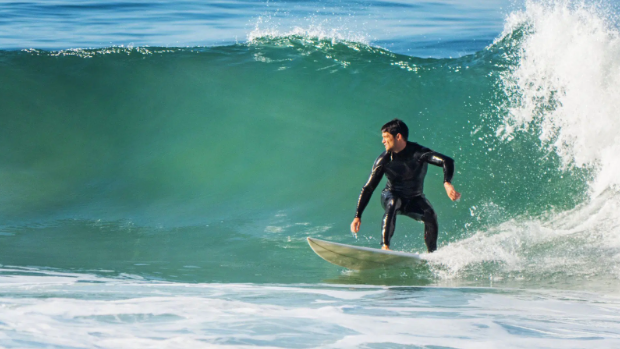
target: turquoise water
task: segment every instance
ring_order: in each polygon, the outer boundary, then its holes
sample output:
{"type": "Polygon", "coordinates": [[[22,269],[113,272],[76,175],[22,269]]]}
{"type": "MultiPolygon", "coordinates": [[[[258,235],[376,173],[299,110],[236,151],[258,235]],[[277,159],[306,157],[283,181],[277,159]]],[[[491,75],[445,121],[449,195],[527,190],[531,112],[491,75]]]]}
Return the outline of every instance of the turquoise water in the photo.
{"type": "MultiPolygon", "coordinates": [[[[506,4],[492,1],[466,5],[450,2],[409,3],[381,2],[167,3],[5,3],[0,11],[7,14],[0,43],[0,346],[6,347],[304,347],[506,347],[615,347],[618,341],[617,298],[620,264],[617,167],[620,76],[620,37],[614,4],[555,1],[506,4]],[[454,204],[444,193],[441,168],[430,168],[424,191],[439,215],[439,250],[432,254],[421,253],[427,264],[414,269],[351,272],[322,261],[307,247],[306,236],[378,248],[381,210],[376,193],[368,207],[357,240],[348,232],[359,193],[382,146],[379,128],[394,116],[403,119],[410,127],[410,139],[456,159],[455,186],[464,196],[454,204]]],[[[422,224],[399,217],[392,248],[424,253],[422,224]]]]}
{"type": "Polygon", "coordinates": [[[428,1],[423,2],[374,0],[364,1],[323,0],[319,1],[276,1],[225,0],[204,2],[198,1],[156,1],[134,0],[110,2],[95,0],[77,2],[58,0],[46,1],[5,2],[0,10],[1,47],[12,49],[36,48],[52,50],[117,46],[148,46],[171,47],[218,46],[240,43],[268,34],[282,35],[294,33],[360,42],[370,42],[397,52],[420,56],[459,56],[481,50],[501,32],[505,15],[516,5],[507,0],[484,0],[464,3],[452,0],[428,1]]]}

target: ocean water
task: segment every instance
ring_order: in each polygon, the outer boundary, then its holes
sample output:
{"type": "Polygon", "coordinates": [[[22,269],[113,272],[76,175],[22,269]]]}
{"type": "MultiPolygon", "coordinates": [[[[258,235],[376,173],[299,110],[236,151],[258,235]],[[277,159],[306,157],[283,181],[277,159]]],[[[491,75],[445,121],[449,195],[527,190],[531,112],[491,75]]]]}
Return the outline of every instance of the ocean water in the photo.
{"type": "Polygon", "coordinates": [[[50,1],[0,2],[0,348],[324,348],[614,348],[620,346],[620,208],[618,171],[620,167],[620,35],[618,3],[608,1],[479,1],[468,3],[446,0],[425,2],[403,1],[181,1],[76,2],[50,1]],[[421,253],[426,262],[416,268],[353,272],[327,263],[310,251],[306,237],[379,248],[382,212],[376,192],[366,210],[358,239],[349,232],[359,192],[382,148],[379,127],[396,116],[410,125],[410,139],[456,159],[454,186],[464,195],[459,202],[450,202],[443,189],[441,168],[430,168],[424,191],[440,217],[439,250],[426,254],[421,223],[399,217],[392,249],[421,253]]]}

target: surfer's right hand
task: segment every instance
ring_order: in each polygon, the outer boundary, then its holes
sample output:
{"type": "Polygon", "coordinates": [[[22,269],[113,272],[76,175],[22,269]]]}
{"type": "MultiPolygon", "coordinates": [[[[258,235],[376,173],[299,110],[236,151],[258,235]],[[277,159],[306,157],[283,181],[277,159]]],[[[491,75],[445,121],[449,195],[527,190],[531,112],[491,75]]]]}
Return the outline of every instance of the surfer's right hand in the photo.
{"type": "Polygon", "coordinates": [[[356,217],[351,224],[351,232],[355,234],[359,232],[359,230],[361,223],[361,219],[356,217]]]}

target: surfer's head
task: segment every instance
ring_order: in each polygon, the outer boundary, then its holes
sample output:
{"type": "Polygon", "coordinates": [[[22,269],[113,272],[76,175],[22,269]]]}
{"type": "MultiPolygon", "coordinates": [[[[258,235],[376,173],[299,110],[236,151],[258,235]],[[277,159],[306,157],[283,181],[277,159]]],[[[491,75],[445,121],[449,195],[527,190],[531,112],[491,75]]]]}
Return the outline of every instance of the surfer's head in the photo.
{"type": "Polygon", "coordinates": [[[394,119],[383,125],[381,129],[383,141],[381,142],[384,144],[386,151],[391,151],[398,152],[405,148],[408,137],[408,128],[402,120],[394,119]]]}

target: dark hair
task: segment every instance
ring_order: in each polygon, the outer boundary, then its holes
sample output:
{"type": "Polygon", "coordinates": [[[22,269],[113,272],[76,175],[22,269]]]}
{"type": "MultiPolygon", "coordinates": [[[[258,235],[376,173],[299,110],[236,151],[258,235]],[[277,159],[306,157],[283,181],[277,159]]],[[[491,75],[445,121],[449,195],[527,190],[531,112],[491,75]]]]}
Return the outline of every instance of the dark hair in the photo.
{"type": "Polygon", "coordinates": [[[405,140],[408,140],[408,135],[409,133],[408,128],[404,122],[402,120],[395,118],[384,125],[383,126],[382,125],[381,132],[385,132],[389,133],[393,136],[396,137],[399,133],[403,136],[405,140]]]}

